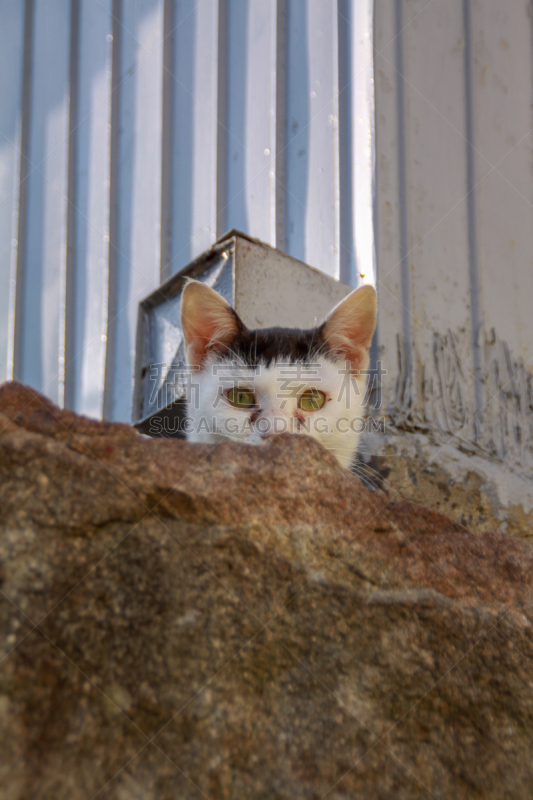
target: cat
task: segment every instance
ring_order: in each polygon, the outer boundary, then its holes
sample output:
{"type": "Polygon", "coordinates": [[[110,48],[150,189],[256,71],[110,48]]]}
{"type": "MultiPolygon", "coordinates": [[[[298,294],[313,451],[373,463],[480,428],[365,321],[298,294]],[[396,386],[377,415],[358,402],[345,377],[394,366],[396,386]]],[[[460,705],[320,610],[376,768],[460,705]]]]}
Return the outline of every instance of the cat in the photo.
{"type": "Polygon", "coordinates": [[[367,285],[353,291],[334,308],[323,323],[310,330],[279,328],[249,330],[226,300],[213,289],[202,283],[190,279],[182,292],[181,321],[185,342],[187,364],[193,375],[192,382],[198,390],[187,397],[187,440],[194,442],[218,442],[229,438],[249,444],[262,445],[270,435],[286,432],[311,436],[329,450],[345,468],[349,469],[356,454],[364,421],[365,390],[369,363],[369,350],[376,324],[377,303],[375,290],[367,285]]]}

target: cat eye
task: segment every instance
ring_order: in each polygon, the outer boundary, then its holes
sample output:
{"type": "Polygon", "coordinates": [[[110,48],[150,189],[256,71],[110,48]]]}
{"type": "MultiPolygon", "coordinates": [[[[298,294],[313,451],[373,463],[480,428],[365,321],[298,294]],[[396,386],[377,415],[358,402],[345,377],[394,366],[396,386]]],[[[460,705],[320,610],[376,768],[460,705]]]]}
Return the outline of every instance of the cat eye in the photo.
{"type": "Polygon", "coordinates": [[[255,395],[252,391],[233,388],[226,393],[226,397],[231,405],[237,408],[244,409],[248,409],[256,405],[255,395]]]}
{"type": "Polygon", "coordinates": [[[309,412],[316,411],[323,407],[325,400],[325,394],[314,388],[303,393],[298,400],[298,407],[303,410],[309,412]]]}

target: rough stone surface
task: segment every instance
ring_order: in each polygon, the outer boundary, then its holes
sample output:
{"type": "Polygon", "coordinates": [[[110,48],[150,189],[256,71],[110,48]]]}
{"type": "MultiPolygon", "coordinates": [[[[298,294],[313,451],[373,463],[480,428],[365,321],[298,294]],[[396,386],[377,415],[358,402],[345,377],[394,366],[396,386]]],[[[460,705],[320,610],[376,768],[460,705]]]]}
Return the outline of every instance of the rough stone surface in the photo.
{"type": "Polygon", "coordinates": [[[196,798],[253,800],[304,799],[531,798],[533,717],[532,552],[529,544],[499,533],[473,533],[432,511],[369,492],[316,443],[304,437],[276,437],[264,447],[191,445],[180,441],[146,441],[127,426],[92,422],[56,408],[30,389],[13,384],[0,388],[0,797],[4,800],[186,800],[196,798]]]}

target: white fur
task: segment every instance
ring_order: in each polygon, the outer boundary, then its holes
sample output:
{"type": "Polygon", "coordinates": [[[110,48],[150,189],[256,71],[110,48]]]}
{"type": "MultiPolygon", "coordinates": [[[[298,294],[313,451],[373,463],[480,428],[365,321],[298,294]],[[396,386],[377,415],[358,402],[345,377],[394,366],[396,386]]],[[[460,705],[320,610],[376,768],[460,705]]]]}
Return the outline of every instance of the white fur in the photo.
{"type": "Polygon", "coordinates": [[[187,399],[188,423],[187,438],[194,442],[216,442],[229,438],[254,445],[263,444],[267,436],[285,432],[308,435],[320,442],[333,453],[344,467],[349,468],[356,452],[364,422],[363,411],[366,380],[364,373],[368,365],[369,349],[376,321],[376,296],[373,287],[365,286],[352,292],[333,309],[324,324],[323,336],[332,357],[323,357],[311,364],[272,363],[267,369],[263,364],[254,369],[243,362],[235,364],[231,356],[231,344],[242,324],[225,300],[214,290],[202,283],[190,280],[185,287],[182,296],[182,327],[185,338],[188,364],[199,370],[191,382],[187,399]],[[225,395],[230,388],[248,389],[255,394],[256,408],[240,409],[232,406],[225,395]],[[314,388],[325,395],[326,401],[321,409],[307,413],[298,407],[299,395],[314,388]],[[226,360],[220,360],[220,352],[229,352],[226,360]]]}
{"type": "Polygon", "coordinates": [[[266,442],[262,432],[272,435],[283,432],[310,435],[332,452],[344,467],[349,468],[357,449],[364,422],[363,405],[367,378],[350,375],[342,363],[335,363],[327,358],[305,365],[275,363],[268,367],[260,365],[255,369],[232,362],[230,358],[222,362],[212,355],[207,358],[200,371],[193,379],[187,406],[189,427],[186,438],[193,442],[217,442],[228,438],[245,443],[257,445],[266,442]],[[234,387],[254,390],[260,413],[233,407],[224,396],[224,392],[234,387]],[[326,401],[321,409],[309,413],[298,409],[298,395],[312,387],[326,394],[326,401]],[[297,414],[304,419],[302,424],[298,421],[297,414]]]}

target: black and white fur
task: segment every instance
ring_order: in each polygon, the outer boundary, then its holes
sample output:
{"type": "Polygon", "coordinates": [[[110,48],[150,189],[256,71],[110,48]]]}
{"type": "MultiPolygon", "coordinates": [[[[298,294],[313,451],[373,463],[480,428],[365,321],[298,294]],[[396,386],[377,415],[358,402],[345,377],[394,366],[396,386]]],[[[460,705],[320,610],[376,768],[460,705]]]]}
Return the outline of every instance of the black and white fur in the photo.
{"type": "Polygon", "coordinates": [[[182,321],[188,364],[196,372],[194,379],[197,391],[189,400],[187,410],[189,426],[187,437],[192,442],[217,442],[228,438],[260,446],[268,436],[283,432],[312,436],[333,453],[344,467],[349,468],[357,450],[363,425],[365,393],[370,346],[376,323],[376,294],[372,287],[366,286],[354,291],[338,304],[322,324],[311,330],[276,328],[249,330],[231,307],[216,291],[198,281],[189,281],[182,294],[182,321]],[[252,408],[236,408],[228,402],[227,393],[231,387],[253,391],[255,402],[252,408]],[[323,407],[305,412],[300,406],[302,392],[316,390],[323,394],[323,407]]]}

